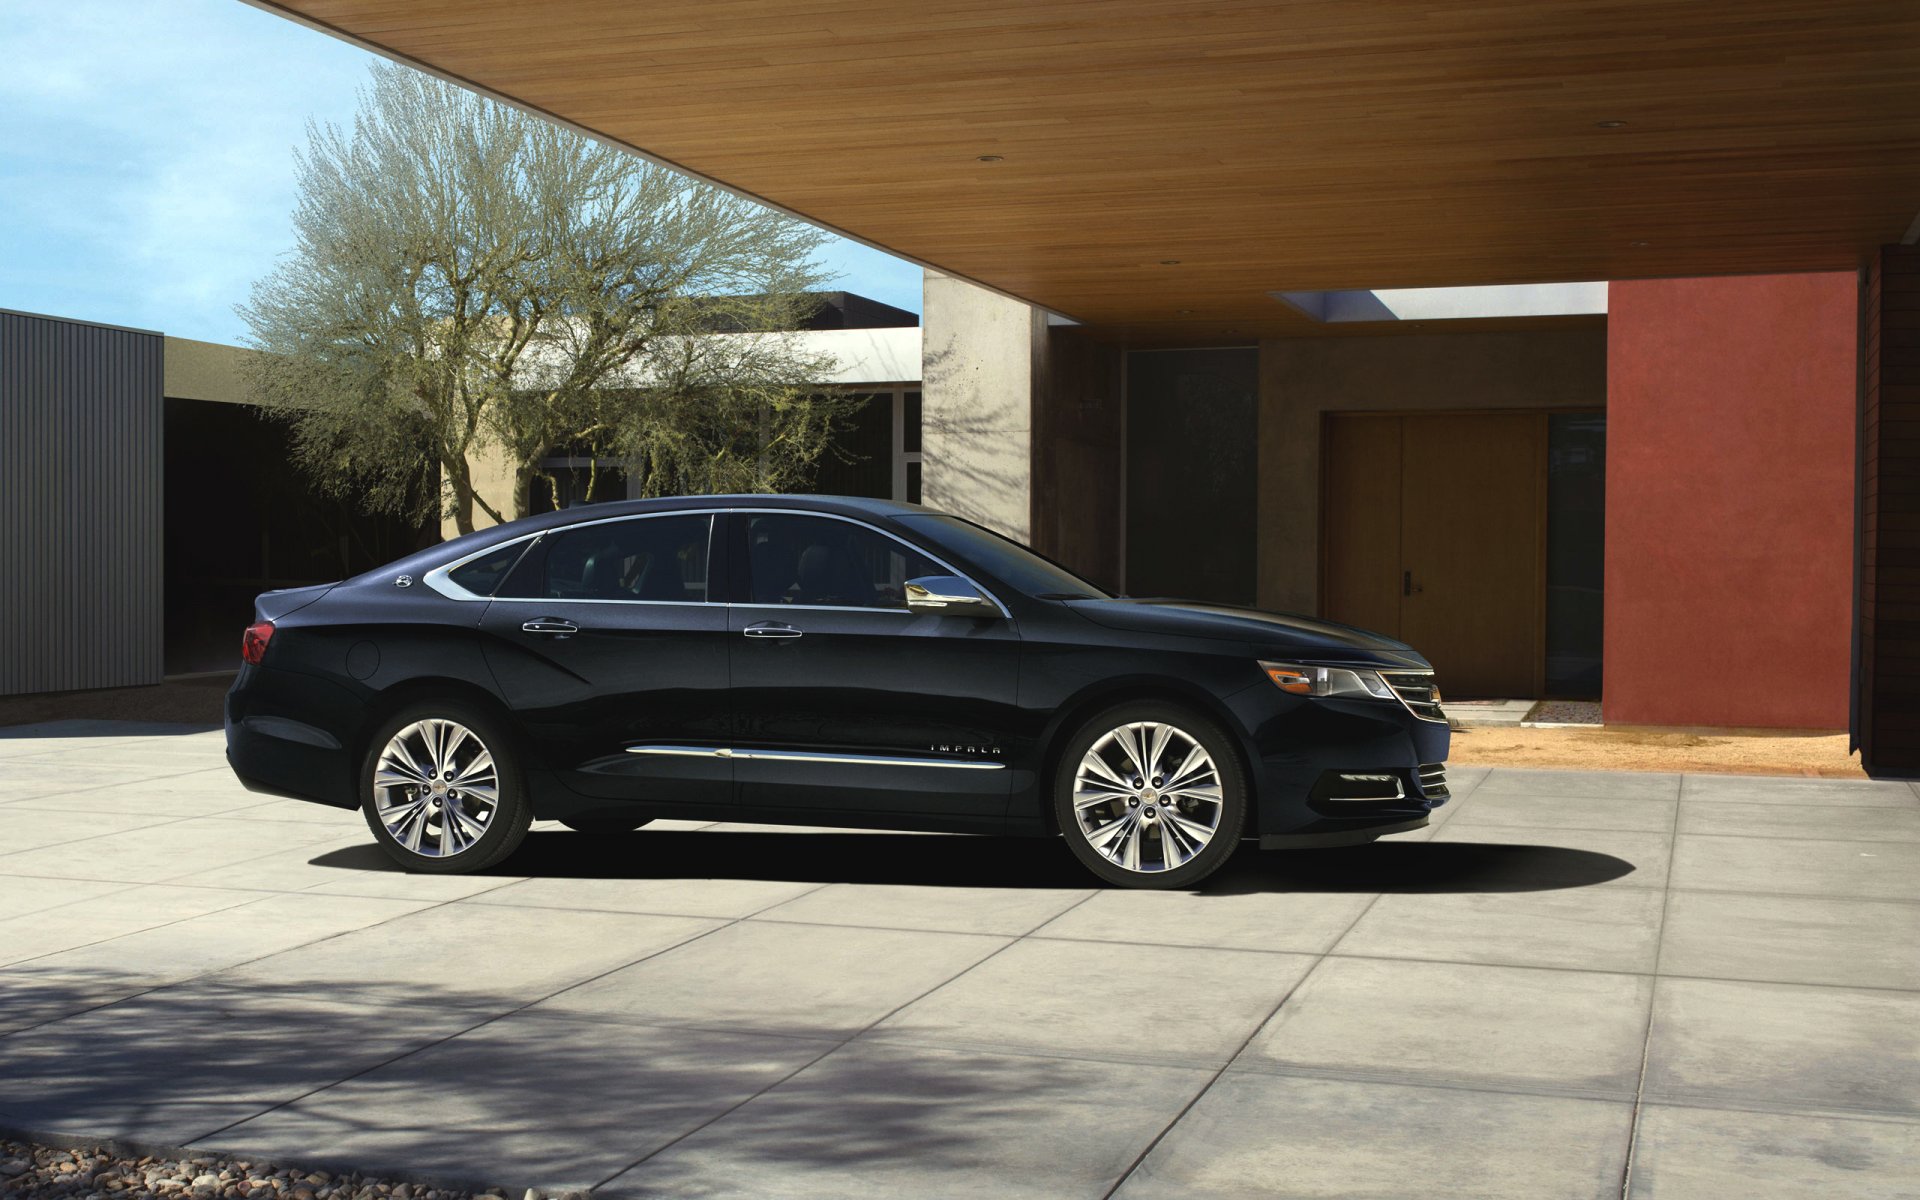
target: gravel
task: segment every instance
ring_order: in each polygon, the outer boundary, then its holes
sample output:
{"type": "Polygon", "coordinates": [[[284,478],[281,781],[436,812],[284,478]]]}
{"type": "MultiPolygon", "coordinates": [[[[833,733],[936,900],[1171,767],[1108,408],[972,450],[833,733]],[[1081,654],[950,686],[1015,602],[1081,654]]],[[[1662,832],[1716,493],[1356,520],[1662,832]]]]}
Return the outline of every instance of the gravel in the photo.
{"type": "Polygon", "coordinates": [[[477,1192],[443,1188],[356,1172],[343,1174],[213,1154],[196,1153],[185,1157],[124,1157],[97,1146],[66,1148],[0,1138],[0,1200],[28,1197],[60,1197],[75,1200],[359,1200],[549,1200],[543,1193],[495,1188],[477,1192]]]}

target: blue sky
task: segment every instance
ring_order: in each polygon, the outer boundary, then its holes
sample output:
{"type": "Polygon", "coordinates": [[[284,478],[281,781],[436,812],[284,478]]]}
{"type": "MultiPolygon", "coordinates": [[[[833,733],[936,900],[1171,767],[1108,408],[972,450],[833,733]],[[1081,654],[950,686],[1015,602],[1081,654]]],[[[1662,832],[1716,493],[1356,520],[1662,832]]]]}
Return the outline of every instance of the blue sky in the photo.
{"type": "MultiPolygon", "coordinates": [[[[309,120],[349,123],[372,55],[234,0],[66,0],[49,4],[14,2],[0,7],[0,307],[138,327],[217,342],[239,342],[243,328],[232,309],[291,243],[292,161],[309,120]]],[[[837,240],[825,255],[842,288],[919,311],[919,268],[858,244],[837,240]]]]}

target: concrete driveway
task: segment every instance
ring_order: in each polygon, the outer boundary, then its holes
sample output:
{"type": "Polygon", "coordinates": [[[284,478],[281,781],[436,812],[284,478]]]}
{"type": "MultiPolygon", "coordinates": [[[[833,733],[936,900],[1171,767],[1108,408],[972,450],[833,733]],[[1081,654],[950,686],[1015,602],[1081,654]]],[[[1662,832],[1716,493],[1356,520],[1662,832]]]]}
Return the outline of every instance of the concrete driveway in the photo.
{"type": "Polygon", "coordinates": [[[355,814],[249,795],[224,770],[220,735],[75,725],[0,740],[0,1125],[395,1172],[423,1179],[639,1196],[903,1197],[1620,1196],[1913,1197],[1920,1190],[1920,798],[1908,784],[1461,769],[1437,828],[1357,850],[1242,855],[1202,894],[1095,889],[1057,844],[996,839],[671,824],[604,839],[541,825],[499,873],[474,879],[406,876],[387,865],[355,814]]]}

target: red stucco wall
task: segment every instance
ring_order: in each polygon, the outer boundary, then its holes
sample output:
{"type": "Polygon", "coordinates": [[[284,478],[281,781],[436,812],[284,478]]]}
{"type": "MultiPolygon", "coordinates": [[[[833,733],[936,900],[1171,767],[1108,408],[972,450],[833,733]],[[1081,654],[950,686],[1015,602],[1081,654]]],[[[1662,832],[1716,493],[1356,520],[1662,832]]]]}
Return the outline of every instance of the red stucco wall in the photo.
{"type": "Polygon", "coordinates": [[[1857,286],[1852,272],[1613,283],[1609,300],[1603,716],[1609,723],[1837,728],[1848,724],[1855,466],[1857,286]]]}

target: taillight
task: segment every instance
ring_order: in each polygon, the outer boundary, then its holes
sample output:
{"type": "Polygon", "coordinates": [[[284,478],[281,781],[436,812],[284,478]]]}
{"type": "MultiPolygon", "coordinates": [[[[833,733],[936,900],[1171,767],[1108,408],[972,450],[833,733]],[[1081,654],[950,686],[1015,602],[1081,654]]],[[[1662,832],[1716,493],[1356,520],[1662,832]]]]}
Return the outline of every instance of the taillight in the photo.
{"type": "Polygon", "coordinates": [[[274,631],[274,626],[269,620],[250,625],[243,633],[242,654],[243,660],[248,664],[257,665],[261,663],[274,631]]]}

